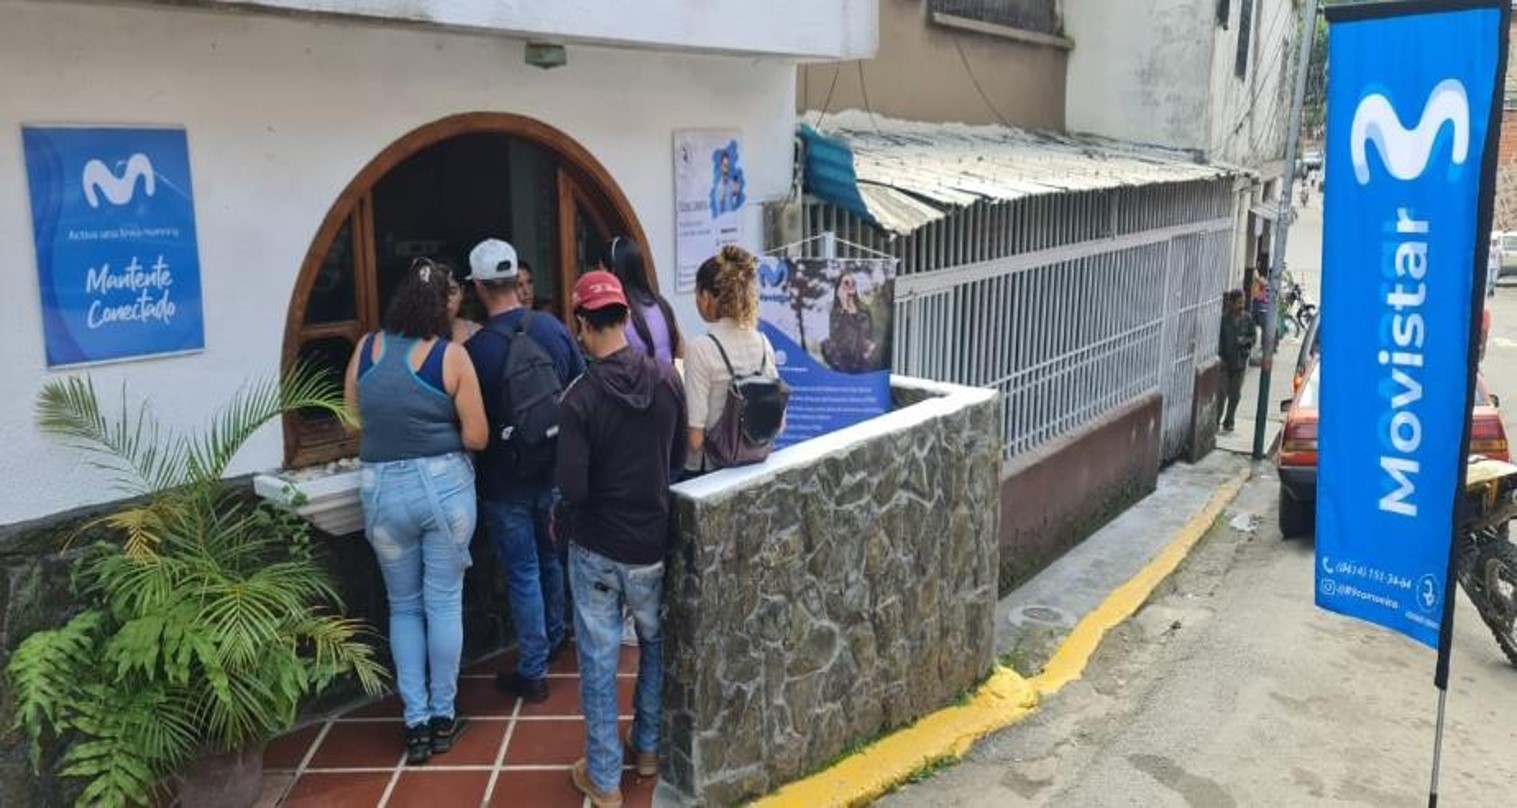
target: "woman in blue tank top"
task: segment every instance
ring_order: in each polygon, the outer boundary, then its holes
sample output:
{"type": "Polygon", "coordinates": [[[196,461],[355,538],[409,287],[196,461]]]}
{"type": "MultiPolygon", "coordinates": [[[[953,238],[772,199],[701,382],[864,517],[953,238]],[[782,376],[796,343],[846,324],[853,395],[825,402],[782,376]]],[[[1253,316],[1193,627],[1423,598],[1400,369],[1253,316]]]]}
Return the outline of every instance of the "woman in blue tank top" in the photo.
{"type": "Polygon", "coordinates": [[[361,496],[367,535],[384,578],[390,609],[390,638],[398,690],[404,705],[406,761],[416,765],[450,748],[463,727],[454,709],[463,636],[461,608],[464,572],[471,564],[469,547],[477,516],[473,467],[465,452],[482,450],[488,441],[488,428],[475,369],[462,347],[449,342],[452,325],[448,305],[450,274],[445,266],[419,259],[408,272],[387,309],[382,330],[362,338],[347,368],[345,389],[349,407],[360,419],[361,496]]]}

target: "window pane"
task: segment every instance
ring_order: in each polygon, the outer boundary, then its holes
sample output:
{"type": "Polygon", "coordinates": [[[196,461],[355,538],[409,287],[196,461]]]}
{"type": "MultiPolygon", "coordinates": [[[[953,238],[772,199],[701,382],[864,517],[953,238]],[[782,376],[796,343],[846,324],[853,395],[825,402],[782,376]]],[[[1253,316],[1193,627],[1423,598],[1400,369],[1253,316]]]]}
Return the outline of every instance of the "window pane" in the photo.
{"type": "Polygon", "coordinates": [[[929,11],[1014,28],[1051,34],[1057,33],[1060,26],[1055,0],[929,0],[929,11]]]}
{"type": "Polygon", "coordinates": [[[1252,30],[1256,0],[1242,0],[1240,7],[1240,15],[1235,63],[1235,75],[1240,78],[1246,77],[1249,63],[1249,47],[1252,30]]]}
{"type": "MultiPolygon", "coordinates": [[[[308,340],[302,344],[299,353],[299,360],[308,367],[318,370],[338,390],[342,389],[346,367],[356,343],[350,336],[334,336],[308,340]]],[[[345,435],[337,418],[324,410],[309,409],[297,412],[302,438],[317,442],[340,439],[345,435]]]]}
{"type": "Polygon", "coordinates": [[[306,324],[315,324],[350,321],[357,319],[356,306],[352,221],[350,217],[338,233],[322,263],[314,282],[305,317],[306,324]]]}
{"type": "Polygon", "coordinates": [[[576,231],[575,235],[576,253],[574,266],[577,274],[581,274],[595,267],[599,262],[601,249],[610,236],[605,233],[600,232],[593,217],[587,215],[581,206],[576,203],[575,210],[576,231]]]}

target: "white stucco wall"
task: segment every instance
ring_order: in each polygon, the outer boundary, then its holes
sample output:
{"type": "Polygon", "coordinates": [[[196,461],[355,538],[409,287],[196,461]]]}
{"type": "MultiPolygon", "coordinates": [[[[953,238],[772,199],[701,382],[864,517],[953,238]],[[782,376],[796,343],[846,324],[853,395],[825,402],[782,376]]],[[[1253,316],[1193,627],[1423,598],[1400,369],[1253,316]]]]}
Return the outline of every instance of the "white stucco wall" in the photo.
{"type": "MultiPolygon", "coordinates": [[[[865,58],[873,53],[877,26],[878,0],[635,0],[354,0],[190,0],[216,6],[338,14],[544,38],[556,41],[597,41],[609,44],[835,59],[865,58]]],[[[160,0],[181,4],[186,0],[160,0]]]]}
{"type": "MultiPolygon", "coordinates": [[[[457,112],[507,111],[543,119],[577,139],[608,168],[632,203],[647,233],[663,286],[687,331],[700,328],[691,300],[674,292],[672,130],[734,126],[744,131],[750,200],[755,203],[785,194],[790,173],[795,79],[793,63],[785,60],[571,47],[568,66],[547,72],[524,65],[521,42],[491,36],[168,8],[58,4],[0,0],[0,236],[5,258],[0,287],[8,304],[0,355],[0,480],[0,526],[112,498],[101,477],[33,427],[32,400],[46,377],[35,256],[20,130],[22,124],[171,124],[187,128],[195,194],[207,345],[203,354],[98,367],[92,375],[111,396],[124,379],[172,424],[197,426],[249,376],[277,371],[291,290],[316,229],[341,189],[384,147],[413,128],[457,112]]],[[[277,425],[257,435],[235,471],[276,467],[282,460],[282,436],[277,425]]],[[[760,246],[761,211],[749,205],[749,246],[760,246]]]]}
{"type": "Polygon", "coordinates": [[[1272,176],[1280,167],[1272,164],[1282,160],[1289,119],[1293,71],[1297,53],[1296,26],[1301,12],[1294,7],[1292,0],[1233,0],[1232,23],[1228,29],[1217,28],[1211,78],[1212,108],[1211,150],[1215,160],[1251,167],[1272,176]],[[1239,5],[1243,2],[1257,2],[1250,41],[1250,65],[1247,76],[1241,79],[1234,73],[1239,27],[1239,5]]]}
{"type": "Polygon", "coordinates": [[[1136,141],[1196,150],[1214,162],[1278,171],[1287,131],[1297,12],[1291,0],[1231,0],[1228,27],[1217,24],[1217,0],[1063,0],[1065,33],[1076,42],[1068,63],[1066,114],[1068,128],[1136,141]],[[1256,3],[1251,27],[1249,67],[1245,78],[1236,76],[1235,63],[1242,5],[1256,3]]]}
{"type": "Polygon", "coordinates": [[[1064,33],[1076,43],[1068,59],[1066,110],[1067,127],[1072,131],[1096,133],[1125,140],[1203,151],[1210,147],[1210,90],[1215,0],[1062,0],[1064,33]]]}

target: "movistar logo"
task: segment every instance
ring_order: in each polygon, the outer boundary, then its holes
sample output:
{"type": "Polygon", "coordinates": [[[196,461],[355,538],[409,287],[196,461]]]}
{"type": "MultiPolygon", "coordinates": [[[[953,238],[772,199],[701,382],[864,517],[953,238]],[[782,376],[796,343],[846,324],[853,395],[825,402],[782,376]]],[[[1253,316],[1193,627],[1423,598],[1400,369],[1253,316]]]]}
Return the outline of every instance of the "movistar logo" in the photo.
{"type": "Polygon", "coordinates": [[[786,262],[782,260],[760,262],[758,270],[759,277],[762,285],[766,287],[778,287],[784,284],[788,274],[786,262]]]}
{"type": "Polygon", "coordinates": [[[144,192],[150,197],[154,195],[156,188],[156,179],[153,167],[148,157],[141,153],[135,153],[126,160],[120,175],[111,171],[104,162],[98,159],[92,159],[85,165],[82,176],[83,191],[87,202],[93,209],[100,206],[99,194],[103,194],[110,203],[118,206],[127,204],[134,197],[139,177],[143,180],[144,192]]]}
{"type": "MultiPolygon", "coordinates": [[[[1452,225],[1438,217],[1445,212],[1433,204],[1414,212],[1410,201],[1390,204],[1380,254],[1385,257],[1379,332],[1381,346],[1376,356],[1386,375],[1379,387],[1383,414],[1380,418],[1382,491],[1378,506],[1382,512],[1412,518],[1418,517],[1420,503],[1418,486],[1424,457],[1425,375],[1441,357],[1424,353],[1431,334],[1443,324],[1425,310],[1430,295],[1428,277],[1431,262],[1441,262],[1453,268],[1458,258],[1429,251],[1435,235],[1452,225]]],[[[1470,110],[1465,86],[1457,80],[1447,79],[1437,84],[1428,96],[1415,129],[1406,129],[1385,94],[1369,94],[1360,101],[1352,120],[1349,147],[1357,184],[1370,185],[1369,145],[1375,145],[1387,174],[1403,182],[1422,178],[1445,126],[1451,127],[1450,163],[1461,166],[1468,158],[1470,142],[1470,110]]],[[[1388,193],[1402,193],[1405,186],[1398,186],[1388,193]]]]}
{"type": "Polygon", "coordinates": [[[1372,144],[1377,148],[1388,174],[1400,180],[1417,179],[1425,170],[1437,137],[1446,125],[1452,126],[1452,163],[1463,164],[1468,156],[1470,136],[1470,112],[1466,89],[1460,81],[1448,79],[1439,83],[1430,94],[1415,129],[1405,128],[1390,101],[1382,94],[1367,95],[1358,105],[1352,122],[1350,138],[1351,160],[1357,182],[1362,185],[1370,182],[1367,146],[1372,144]]]}

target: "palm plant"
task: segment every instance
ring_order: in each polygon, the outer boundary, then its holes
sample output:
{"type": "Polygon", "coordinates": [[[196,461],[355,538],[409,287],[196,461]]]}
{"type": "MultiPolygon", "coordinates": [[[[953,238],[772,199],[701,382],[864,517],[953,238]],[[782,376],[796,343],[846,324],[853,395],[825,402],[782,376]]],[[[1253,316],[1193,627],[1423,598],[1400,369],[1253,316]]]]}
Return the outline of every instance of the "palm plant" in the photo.
{"type": "Polygon", "coordinates": [[[340,395],[321,375],[303,370],[241,390],[198,437],[182,437],[160,426],[145,403],[133,414],[124,394],[120,411],[108,417],[87,377],[53,380],[40,392],[37,409],[40,428],[86,454],[132,501],[96,522],[121,538],[89,547],[76,570],[75,586],[84,609],[60,628],[39,632],[22,642],[6,669],[17,702],[17,722],[31,738],[34,761],[40,761],[43,738],[64,740],[61,774],[86,781],[78,805],[145,804],[167,780],[197,757],[257,747],[293,725],[301,702],[342,676],[353,676],[371,695],[381,690],[383,672],[361,623],[345,618],[334,586],[311,546],[306,525],[294,515],[253,501],[221,478],[235,455],[261,426],[293,409],[318,408],[348,420],[340,395]]]}

